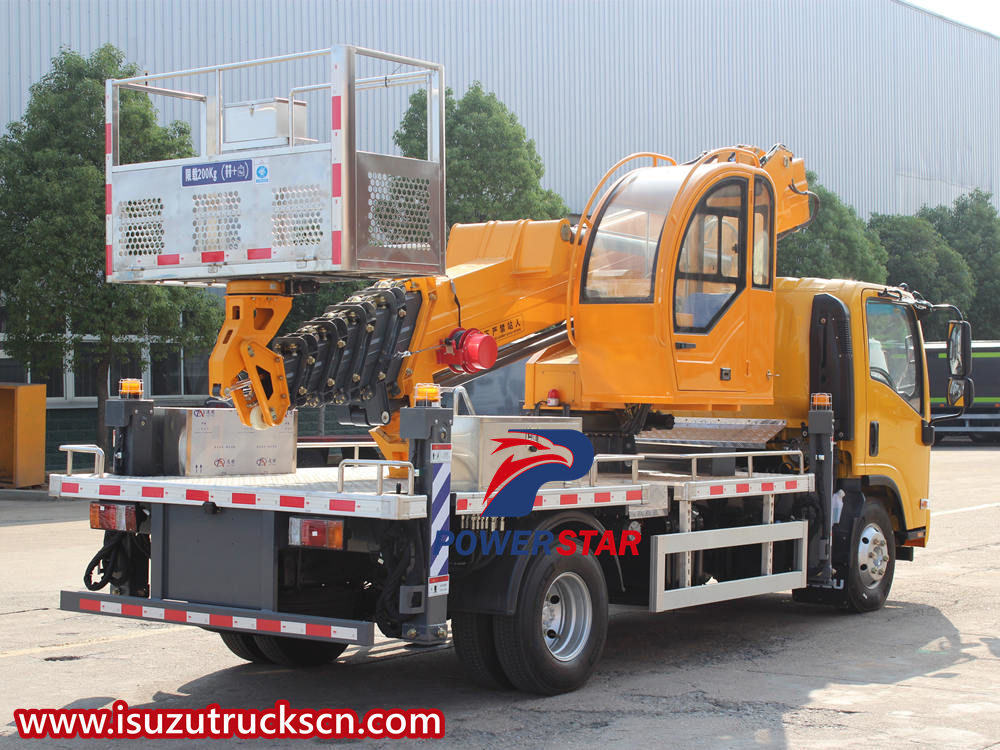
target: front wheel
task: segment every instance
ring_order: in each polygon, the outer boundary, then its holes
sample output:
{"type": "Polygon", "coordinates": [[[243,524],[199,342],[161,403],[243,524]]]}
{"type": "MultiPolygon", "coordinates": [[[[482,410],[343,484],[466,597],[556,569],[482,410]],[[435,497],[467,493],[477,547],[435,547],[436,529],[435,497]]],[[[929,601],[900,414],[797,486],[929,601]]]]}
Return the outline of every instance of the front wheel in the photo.
{"type": "Polygon", "coordinates": [[[592,556],[575,554],[568,556],[549,555],[536,557],[530,562],[520,589],[515,614],[494,617],[494,631],[497,654],[504,673],[514,686],[524,691],[548,695],[568,692],[579,688],[589,679],[604,648],[608,618],[608,595],[600,563],[592,556]]]}
{"type": "Polygon", "coordinates": [[[876,500],[867,500],[855,524],[851,539],[849,568],[847,572],[845,608],[855,612],[865,612],[877,610],[884,605],[892,585],[896,553],[892,525],[884,505],[876,500]]]}

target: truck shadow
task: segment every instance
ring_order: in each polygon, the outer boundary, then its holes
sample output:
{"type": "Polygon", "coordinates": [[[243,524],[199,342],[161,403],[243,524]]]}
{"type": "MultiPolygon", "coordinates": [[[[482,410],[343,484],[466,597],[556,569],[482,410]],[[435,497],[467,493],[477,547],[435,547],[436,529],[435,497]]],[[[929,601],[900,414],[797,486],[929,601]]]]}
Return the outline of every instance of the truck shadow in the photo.
{"type": "MultiPolygon", "coordinates": [[[[307,671],[246,664],[221,670],[177,687],[177,694],[159,693],[145,708],[194,708],[216,703],[224,707],[263,708],[285,699],[294,707],[352,708],[360,714],[374,708],[439,708],[447,721],[445,740],[428,740],[438,746],[496,748],[607,744],[615,737],[632,745],[648,744],[650,737],[670,738],[669,746],[788,747],[788,725],[823,726],[825,732],[844,727],[852,714],[885,711],[850,690],[862,684],[880,690],[927,674],[945,681],[956,674],[942,671],[974,658],[964,650],[980,644],[962,642],[956,627],[933,606],[890,601],[882,611],[858,616],[819,606],[795,604],[786,593],[654,615],[637,610],[618,609],[613,612],[605,652],[595,675],[584,689],[568,695],[545,697],[481,689],[467,682],[451,648],[422,651],[394,643],[378,644],[369,655],[348,651],[343,662],[307,671]],[[815,692],[827,689],[837,694],[833,700],[814,705],[815,692]]],[[[386,746],[401,747],[399,740],[386,741],[386,746]]]]}

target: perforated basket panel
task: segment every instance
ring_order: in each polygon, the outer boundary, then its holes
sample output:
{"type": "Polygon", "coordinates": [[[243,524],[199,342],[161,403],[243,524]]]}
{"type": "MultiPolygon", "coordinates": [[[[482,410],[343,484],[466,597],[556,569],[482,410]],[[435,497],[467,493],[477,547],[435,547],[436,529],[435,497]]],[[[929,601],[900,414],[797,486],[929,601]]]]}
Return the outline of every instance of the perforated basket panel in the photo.
{"type": "Polygon", "coordinates": [[[357,229],[358,239],[357,256],[359,268],[399,268],[418,269],[430,273],[443,272],[441,249],[443,245],[440,219],[443,208],[440,204],[440,175],[436,164],[405,158],[359,152],[357,156],[357,229]]]}
{"type": "Polygon", "coordinates": [[[355,175],[357,184],[334,187],[329,143],[312,146],[247,150],[210,159],[192,159],[114,167],[112,171],[112,282],[152,282],[168,280],[220,282],[241,278],[340,275],[395,275],[437,273],[444,270],[439,166],[428,162],[390,157],[373,157],[357,154],[357,169],[338,168],[339,175],[355,175]]]}
{"type": "Polygon", "coordinates": [[[234,253],[239,249],[242,225],[240,206],[240,194],[236,191],[225,191],[213,193],[204,192],[192,194],[193,235],[194,251],[198,253],[211,253],[215,252],[234,253]]]}
{"type": "Polygon", "coordinates": [[[324,205],[330,201],[329,194],[324,192],[319,184],[306,184],[274,187],[272,203],[272,246],[282,248],[301,248],[312,247],[318,251],[325,238],[329,238],[329,231],[324,229],[322,218],[324,205]]]}
{"type": "Polygon", "coordinates": [[[119,231],[119,251],[124,257],[135,256],[154,256],[164,252],[163,200],[158,197],[148,197],[119,202],[116,209],[119,231]]]}

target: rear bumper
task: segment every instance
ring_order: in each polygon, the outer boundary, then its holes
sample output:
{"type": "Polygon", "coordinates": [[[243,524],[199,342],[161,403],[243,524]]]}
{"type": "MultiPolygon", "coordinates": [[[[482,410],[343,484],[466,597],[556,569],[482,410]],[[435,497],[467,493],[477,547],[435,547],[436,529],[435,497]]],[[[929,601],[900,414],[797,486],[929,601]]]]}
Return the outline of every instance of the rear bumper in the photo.
{"type": "Polygon", "coordinates": [[[365,646],[374,646],[374,622],[349,620],[193,603],[63,590],[60,595],[60,610],[152,621],[194,625],[215,630],[226,630],[255,634],[284,636],[365,646]]]}

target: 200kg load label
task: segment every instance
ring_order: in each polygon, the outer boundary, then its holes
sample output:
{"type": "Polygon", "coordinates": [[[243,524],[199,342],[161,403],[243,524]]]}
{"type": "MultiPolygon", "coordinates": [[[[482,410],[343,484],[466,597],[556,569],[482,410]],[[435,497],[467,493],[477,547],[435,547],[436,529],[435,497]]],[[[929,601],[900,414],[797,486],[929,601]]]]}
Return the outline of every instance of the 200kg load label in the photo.
{"type": "Polygon", "coordinates": [[[208,163],[181,167],[182,187],[190,187],[250,181],[253,177],[254,173],[252,160],[246,159],[222,162],[208,163]]]}

